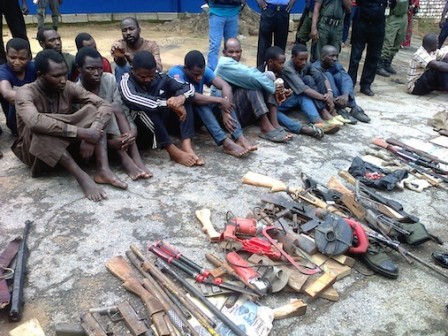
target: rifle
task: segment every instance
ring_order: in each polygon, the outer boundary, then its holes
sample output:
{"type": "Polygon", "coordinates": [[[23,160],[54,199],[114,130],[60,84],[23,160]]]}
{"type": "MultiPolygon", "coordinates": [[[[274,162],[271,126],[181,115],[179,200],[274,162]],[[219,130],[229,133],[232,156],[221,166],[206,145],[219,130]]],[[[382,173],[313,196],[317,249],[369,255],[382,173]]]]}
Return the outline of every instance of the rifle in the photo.
{"type": "Polygon", "coordinates": [[[404,150],[408,151],[425,158],[431,160],[432,162],[436,162],[448,165],[448,162],[443,160],[424,151],[413,147],[406,144],[398,140],[391,138],[389,138],[385,141],[389,144],[400,147],[404,150]]]}
{"type": "Polygon", "coordinates": [[[384,139],[378,138],[373,138],[372,143],[380,147],[384,148],[393,153],[401,160],[414,165],[422,166],[423,167],[432,169],[435,173],[440,174],[447,175],[448,171],[441,169],[438,163],[434,164],[432,160],[426,157],[418,155],[410,151],[404,150],[405,149],[400,149],[395,146],[388,144],[384,139]]]}
{"type": "Polygon", "coordinates": [[[32,221],[27,220],[25,223],[25,227],[23,233],[22,241],[21,241],[17,255],[17,260],[15,269],[14,274],[14,278],[12,290],[11,301],[11,305],[9,315],[9,320],[12,322],[17,322],[21,320],[23,311],[24,302],[23,298],[24,286],[24,280],[26,273],[26,265],[29,253],[27,245],[27,241],[32,221]]]}
{"type": "Polygon", "coordinates": [[[372,238],[378,242],[387,246],[395,250],[401,254],[404,255],[408,256],[415,260],[421,264],[429,268],[443,277],[448,280],[448,275],[438,269],[430,264],[426,262],[409,251],[403,248],[399,242],[387,238],[382,235],[377,233],[373,231],[369,232],[366,232],[368,236],[372,238]]]}

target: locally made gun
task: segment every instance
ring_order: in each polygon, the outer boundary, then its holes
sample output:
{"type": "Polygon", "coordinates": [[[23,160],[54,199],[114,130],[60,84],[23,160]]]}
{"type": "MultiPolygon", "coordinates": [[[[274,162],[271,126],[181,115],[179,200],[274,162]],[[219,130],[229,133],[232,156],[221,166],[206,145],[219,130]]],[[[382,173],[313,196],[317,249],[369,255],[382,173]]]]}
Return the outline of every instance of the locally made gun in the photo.
{"type": "Polygon", "coordinates": [[[11,298],[11,303],[9,315],[9,320],[12,322],[17,322],[21,320],[23,311],[24,302],[23,298],[24,286],[24,281],[26,273],[26,265],[29,255],[29,251],[27,246],[27,242],[32,222],[28,220],[25,223],[25,227],[23,233],[22,240],[20,244],[16,259],[16,266],[14,272],[14,277],[11,298]]]}
{"type": "Polygon", "coordinates": [[[385,141],[389,144],[400,147],[404,150],[408,151],[425,158],[430,160],[433,162],[444,164],[448,165],[448,162],[441,159],[422,150],[417,149],[402,142],[393,138],[389,138],[385,141]]]}

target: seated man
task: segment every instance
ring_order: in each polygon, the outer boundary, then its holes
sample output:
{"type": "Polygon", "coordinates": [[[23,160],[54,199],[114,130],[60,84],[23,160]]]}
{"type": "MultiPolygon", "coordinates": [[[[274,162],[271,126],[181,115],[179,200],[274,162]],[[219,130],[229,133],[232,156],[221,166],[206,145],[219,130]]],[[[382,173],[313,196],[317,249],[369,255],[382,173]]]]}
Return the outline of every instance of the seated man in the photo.
{"type": "Polygon", "coordinates": [[[83,89],[78,85],[67,80],[67,69],[62,55],[54,50],[50,49],[39,52],[35,59],[35,65],[38,77],[35,82],[25,85],[19,89],[16,95],[17,123],[19,136],[11,147],[16,156],[31,168],[32,177],[38,177],[46,166],[54,167],[59,164],[75,177],[82,188],[86,197],[94,201],[99,201],[108,197],[103,189],[95,183],[110,184],[119,188],[126,189],[127,185],[111,172],[108,164],[106,138],[103,130],[107,125],[112,113],[111,105],[97,96],[83,89]],[[95,157],[98,171],[93,179],[78,166],[71,153],[76,152],[85,160],[95,157]],[[83,104],[82,108],[76,111],[72,108],[72,104],[83,104]]]}
{"type": "Polygon", "coordinates": [[[75,56],[69,53],[62,52],[62,43],[61,38],[59,34],[56,30],[49,28],[42,28],[38,30],[37,39],[39,43],[43,50],[48,49],[53,49],[62,55],[67,68],[68,74],[67,72],[68,79],[73,81],[77,79],[74,76],[73,71],[76,70],[75,56]]]}
{"type": "Polygon", "coordinates": [[[138,127],[142,128],[143,132],[139,130],[139,134],[151,132],[155,134],[154,147],[156,140],[159,147],[166,150],[173,161],[186,166],[204,165],[204,161],[196,155],[193,149],[191,140],[194,135],[194,116],[191,102],[195,94],[194,87],[188,84],[179,82],[165,74],[158,72],[155,58],[149,51],[139,51],[134,55],[131,71],[123,75],[119,85],[119,89],[123,100],[130,110],[132,116],[138,127]],[[181,148],[176,147],[173,143],[168,132],[173,127],[180,131],[181,148]]]}
{"type": "Polygon", "coordinates": [[[13,38],[6,43],[6,55],[7,63],[0,66],[0,102],[7,121],[7,126],[11,131],[14,136],[18,135],[17,131],[15,101],[16,93],[18,88],[28,83],[34,82],[36,79],[36,73],[33,62],[30,62],[31,54],[29,42],[20,38],[13,38]]]}
{"type": "MultiPolygon", "coordinates": [[[[297,45],[293,48],[291,60],[285,65],[285,55],[282,49],[275,47],[269,48],[266,52],[265,59],[265,63],[268,70],[273,69],[285,82],[286,86],[292,90],[292,93],[278,108],[277,116],[280,124],[290,131],[297,134],[301,133],[312,136],[318,139],[322,138],[324,133],[332,134],[338,132],[340,123],[336,123],[324,122],[317,109],[314,101],[322,102],[321,107],[328,115],[328,119],[333,118],[325,108],[327,103],[331,108],[332,98],[330,91],[324,95],[311,88],[309,85],[305,84],[301,75],[309,72],[308,53],[305,46],[301,45],[297,45]],[[299,107],[310,123],[304,127],[298,120],[294,120],[286,116],[286,112],[299,107]]],[[[313,78],[309,75],[305,78],[309,84],[315,86],[313,78]]],[[[326,88],[327,83],[321,79],[319,84],[326,88]]]]}
{"type": "MultiPolygon", "coordinates": [[[[78,52],[81,48],[86,47],[91,47],[97,50],[96,43],[92,36],[90,34],[82,32],[78,34],[75,38],[75,44],[78,52]]],[[[109,73],[113,73],[111,65],[109,61],[104,57],[102,57],[102,61],[103,71],[109,73]]],[[[78,67],[75,68],[73,72],[73,77],[77,79],[79,75],[78,67]]]]}
{"type": "Polygon", "coordinates": [[[125,73],[129,72],[131,66],[135,55],[138,51],[148,51],[152,53],[156,61],[158,71],[162,71],[163,68],[160,56],[160,51],[159,47],[155,41],[146,40],[140,36],[141,29],[136,18],[129,17],[122,20],[121,25],[122,39],[113,43],[111,50],[111,54],[114,58],[114,61],[116,65],[115,72],[115,76],[118,83],[121,79],[121,76],[125,73]]]}
{"type": "Polygon", "coordinates": [[[429,33],[423,37],[422,45],[414,54],[411,60],[407,76],[408,86],[408,93],[416,95],[425,95],[435,90],[448,92],[448,46],[438,50],[438,39],[437,35],[433,33],[429,33]]]}
{"type": "Polygon", "coordinates": [[[320,55],[320,59],[312,64],[313,68],[324,74],[331,84],[331,89],[333,90],[334,102],[338,113],[344,118],[350,120],[350,124],[356,124],[357,120],[368,123],[370,119],[365,113],[362,108],[357,105],[355,99],[353,83],[351,78],[345,70],[343,66],[338,62],[338,51],[333,45],[327,45],[322,48],[320,55]],[[349,112],[344,108],[350,107],[351,111],[349,112]]]}
{"type": "Polygon", "coordinates": [[[174,67],[169,70],[168,75],[180,81],[192,83],[195,87],[195,94],[193,99],[194,109],[199,115],[205,126],[212,136],[215,142],[218,146],[222,145],[224,152],[236,157],[240,157],[258,148],[250,144],[250,142],[245,138],[233,107],[233,96],[231,87],[223,80],[215,75],[212,70],[205,66],[205,59],[200,51],[194,50],[186,54],[184,62],[184,66],[179,65],[174,67]],[[204,85],[213,86],[222,91],[222,96],[210,96],[202,94],[204,85]],[[228,132],[231,133],[232,138],[228,137],[222,128],[217,118],[220,118],[228,132]]]}
{"type": "Polygon", "coordinates": [[[84,47],[76,54],[76,61],[80,74],[78,84],[88,91],[97,95],[106,101],[112,104],[113,114],[106,130],[108,141],[108,147],[116,150],[128,175],[134,180],[141,178],[146,179],[152,177],[152,174],[143,163],[135,141],[137,134],[136,126],[129,114],[129,110],[124,106],[120,96],[115,78],[112,74],[103,72],[102,64],[103,66],[102,58],[98,51],[91,47],[84,47]]]}
{"type": "Polygon", "coordinates": [[[258,120],[260,123],[261,132],[260,137],[273,142],[286,142],[290,140],[292,136],[286,132],[278,124],[276,112],[277,112],[276,102],[274,96],[276,92],[276,86],[271,72],[272,78],[255,68],[251,68],[241,63],[240,62],[242,52],[241,45],[238,39],[234,38],[230,38],[225,43],[223,52],[224,56],[219,59],[215,74],[233,86],[233,94],[235,109],[238,115],[238,119],[243,127],[254,123],[258,120]]]}

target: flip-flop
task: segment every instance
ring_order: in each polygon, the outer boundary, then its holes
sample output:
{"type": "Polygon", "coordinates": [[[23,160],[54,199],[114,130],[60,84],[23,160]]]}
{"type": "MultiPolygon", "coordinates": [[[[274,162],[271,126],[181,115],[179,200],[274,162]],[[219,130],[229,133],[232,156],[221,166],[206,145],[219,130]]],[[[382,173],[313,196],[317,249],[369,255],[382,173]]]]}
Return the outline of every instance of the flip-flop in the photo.
{"type": "MultiPolygon", "coordinates": [[[[275,129],[265,133],[263,133],[259,134],[259,137],[266,140],[276,143],[284,143],[290,140],[284,137],[286,136],[280,132],[276,129],[275,129]]],[[[283,131],[285,134],[287,133],[283,131]]]]}

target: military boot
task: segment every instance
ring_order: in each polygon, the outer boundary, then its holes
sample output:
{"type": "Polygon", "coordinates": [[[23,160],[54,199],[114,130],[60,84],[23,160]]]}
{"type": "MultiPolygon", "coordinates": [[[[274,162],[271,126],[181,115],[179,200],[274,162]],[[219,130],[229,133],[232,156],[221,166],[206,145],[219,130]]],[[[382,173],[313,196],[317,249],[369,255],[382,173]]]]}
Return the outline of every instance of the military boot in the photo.
{"type": "Polygon", "coordinates": [[[391,62],[392,64],[392,59],[390,60],[384,60],[384,62],[383,66],[384,70],[393,75],[397,74],[397,71],[392,67],[391,62]]]}
{"type": "Polygon", "coordinates": [[[399,270],[397,266],[389,257],[386,253],[384,247],[378,243],[372,240],[369,240],[369,246],[366,253],[360,256],[363,261],[365,262],[368,267],[377,273],[386,277],[393,279],[397,278],[399,270]]]}
{"type": "Polygon", "coordinates": [[[376,71],[376,75],[377,74],[384,77],[390,77],[390,73],[385,69],[385,64],[386,60],[381,59],[378,63],[376,71]]]}

